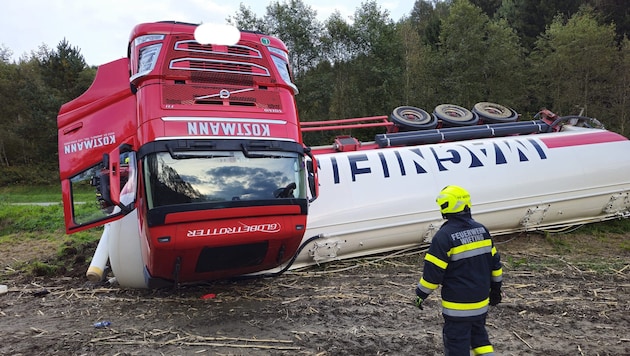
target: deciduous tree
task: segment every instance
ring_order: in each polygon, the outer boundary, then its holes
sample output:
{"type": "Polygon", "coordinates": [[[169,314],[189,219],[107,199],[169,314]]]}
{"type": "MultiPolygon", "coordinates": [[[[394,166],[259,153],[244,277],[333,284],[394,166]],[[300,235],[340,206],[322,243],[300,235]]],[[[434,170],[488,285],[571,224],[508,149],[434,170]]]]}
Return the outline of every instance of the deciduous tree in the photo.
{"type": "Polygon", "coordinates": [[[586,115],[608,116],[612,104],[610,99],[615,96],[615,85],[618,76],[623,74],[618,71],[619,55],[615,42],[615,32],[614,25],[599,25],[590,9],[584,9],[566,21],[559,15],[541,38],[537,41],[535,53],[531,56],[532,62],[539,84],[539,96],[548,95],[550,99],[553,110],[560,114],[577,114],[581,112],[586,115]]]}
{"type": "Polygon", "coordinates": [[[265,16],[265,21],[269,34],[277,36],[286,44],[289,49],[289,60],[296,75],[301,75],[308,69],[314,67],[321,58],[320,41],[323,25],[317,20],[316,11],[300,0],[291,0],[283,3],[277,1],[270,4],[267,8],[267,12],[265,16]]]}
{"type": "Polygon", "coordinates": [[[458,0],[452,5],[448,16],[442,20],[438,55],[440,60],[434,63],[433,72],[441,76],[438,94],[442,101],[469,107],[480,101],[498,101],[509,105],[518,103],[523,91],[522,83],[523,53],[516,35],[505,21],[497,20],[492,21],[481,10],[466,0],[458,0]]]}

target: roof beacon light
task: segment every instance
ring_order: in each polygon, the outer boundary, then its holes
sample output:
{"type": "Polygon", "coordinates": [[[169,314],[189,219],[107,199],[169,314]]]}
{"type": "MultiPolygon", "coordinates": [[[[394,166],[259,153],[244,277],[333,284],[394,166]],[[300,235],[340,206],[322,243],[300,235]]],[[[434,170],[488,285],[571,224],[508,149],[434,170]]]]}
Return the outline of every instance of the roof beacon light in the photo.
{"type": "Polygon", "coordinates": [[[207,44],[224,45],[229,46],[237,44],[240,39],[240,31],[235,27],[231,25],[224,25],[220,24],[206,23],[207,24],[202,24],[197,27],[194,32],[194,37],[197,42],[203,45],[207,44]]]}

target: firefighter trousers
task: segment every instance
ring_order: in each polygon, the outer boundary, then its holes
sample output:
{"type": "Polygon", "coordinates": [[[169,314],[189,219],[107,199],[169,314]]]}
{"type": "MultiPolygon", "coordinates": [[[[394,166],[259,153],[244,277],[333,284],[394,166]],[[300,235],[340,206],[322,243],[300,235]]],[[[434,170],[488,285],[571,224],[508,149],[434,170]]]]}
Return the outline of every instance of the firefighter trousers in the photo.
{"type": "Polygon", "coordinates": [[[455,320],[452,318],[445,318],[443,330],[443,339],[445,356],[469,356],[471,348],[475,356],[476,355],[494,356],[494,352],[485,327],[486,319],[486,314],[481,319],[475,320],[455,320]]]}

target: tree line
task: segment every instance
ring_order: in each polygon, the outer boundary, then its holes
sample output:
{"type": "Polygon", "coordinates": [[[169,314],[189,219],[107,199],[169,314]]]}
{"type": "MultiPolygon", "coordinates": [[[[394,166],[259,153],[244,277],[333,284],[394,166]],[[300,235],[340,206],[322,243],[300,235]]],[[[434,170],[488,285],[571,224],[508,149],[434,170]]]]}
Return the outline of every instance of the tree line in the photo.
{"type": "MultiPolygon", "coordinates": [[[[258,15],[242,4],[237,12],[225,20],[244,30],[254,30],[280,37],[288,47],[295,81],[301,92],[296,96],[301,121],[313,121],[389,114],[395,107],[403,105],[416,106],[430,112],[439,104],[454,104],[469,108],[479,101],[496,102],[516,109],[526,121],[543,107],[562,115],[579,114],[598,118],[607,128],[628,136],[630,115],[630,5],[624,0],[451,0],[439,1],[417,0],[408,15],[396,21],[375,1],[364,1],[349,19],[336,12],[323,21],[318,21],[316,11],[301,0],[273,1],[267,6],[265,15],[258,15]]],[[[17,62],[10,62],[11,49],[0,47],[0,103],[4,109],[0,113],[0,184],[41,184],[57,180],[57,140],[56,115],[62,104],[75,98],[88,88],[97,69],[86,65],[80,50],[63,39],[54,50],[43,46],[17,62]]],[[[331,144],[333,134],[309,133],[304,137],[309,145],[331,144]]],[[[372,140],[374,133],[348,132],[363,139],[372,140]]]]}

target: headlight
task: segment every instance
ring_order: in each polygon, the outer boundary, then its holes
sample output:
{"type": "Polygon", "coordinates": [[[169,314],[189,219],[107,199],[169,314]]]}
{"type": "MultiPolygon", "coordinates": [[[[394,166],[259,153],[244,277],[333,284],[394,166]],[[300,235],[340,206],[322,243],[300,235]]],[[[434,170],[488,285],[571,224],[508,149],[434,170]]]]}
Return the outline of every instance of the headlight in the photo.
{"type": "Polygon", "coordinates": [[[144,47],[139,50],[138,73],[148,72],[153,69],[157,61],[162,45],[160,42],[159,44],[155,44],[144,47]]]}
{"type": "Polygon", "coordinates": [[[156,63],[163,43],[156,43],[158,44],[149,45],[145,47],[139,49],[138,58],[138,64],[137,73],[131,77],[131,81],[132,81],[139,77],[143,76],[147,74],[154,69],[156,63]]]}

